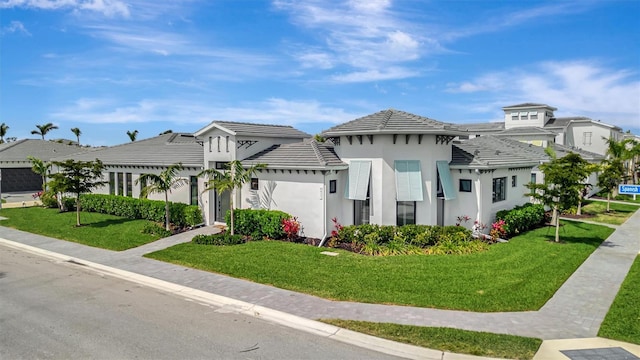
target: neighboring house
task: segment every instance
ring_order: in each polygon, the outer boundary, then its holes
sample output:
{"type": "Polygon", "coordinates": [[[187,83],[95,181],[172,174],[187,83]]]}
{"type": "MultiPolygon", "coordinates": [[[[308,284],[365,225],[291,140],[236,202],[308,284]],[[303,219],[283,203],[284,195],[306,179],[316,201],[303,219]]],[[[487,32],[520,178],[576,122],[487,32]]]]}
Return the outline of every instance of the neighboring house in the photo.
{"type": "Polygon", "coordinates": [[[31,191],[36,192],[42,190],[42,179],[40,175],[36,174],[32,171],[32,164],[28,157],[31,156],[46,162],[51,160],[56,157],[85,152],[88,149],[72,145],[47,140],[35,139],[24,139],[16,141],[0,144],[0,154],[1,188],[2,192],[24,192],[31,191]]]}
{"type": "MultiPolygon", "coordinates": [[[[274,146],[301,142],[305,139],[311,138],[311,136],[290,126],[257,124],[222,121],[214,121],[196,132],[195,136],[202,140],[204,157],[200,164],[205,169],[213,168],[224,171],[226,165],[229,161],[245,159],[274,146]]],[[[225,215],[230,206],[228,193],[220,195],[215,191],[211,191],[204,197],[203,210],[207,225],[217,222],[224,222],[225,215]]],[[[236,207],[241,204],[240,199],[244,198],[244,192],[236,192],[234,202],[236,207]]]]}
{"type": "MultiPolygon", "coordinates": [[[[178,133],[168,133],[151,138],[109,147],[95,149],[91,151],[73,155],[60,157],[55,160],[73,159],[77,161],[92,161],[99,158],[105,166],[103,181],[109,181],[107,185],[95,190],[94,193],[126,196],[138,198],[146,184],[141,183],[135,184],[141,174],[148,173],[158,174],[172,164],[182,163],[184,169],[178,176],[188,180],[188,184],[173,189],[168,197],[170,201],[187,203],[193,205],[201,205],[200,196],[204,188],[203,181],[196,176],[203,168],[204,158],[202,144],[192,134],[178,133]]],[[[157,193],[148,195],[148,199],[159,200],[164,200],[164,194],[157,193]]]]}

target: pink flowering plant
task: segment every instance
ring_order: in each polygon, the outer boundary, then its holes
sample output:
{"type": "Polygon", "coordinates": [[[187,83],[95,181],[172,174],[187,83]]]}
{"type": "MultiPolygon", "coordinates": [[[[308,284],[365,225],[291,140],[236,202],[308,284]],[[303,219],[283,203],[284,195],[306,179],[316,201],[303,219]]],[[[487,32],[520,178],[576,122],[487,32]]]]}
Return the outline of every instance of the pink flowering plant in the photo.
{"type": "Polygon", "coordinates": [[[298,236],[300,229],[300,223],[297,218],[298,217],[294,217],[290,218],[287,218],[282,220],[282,228],[286,235],[288,240],[293,240],[298,236]]]}

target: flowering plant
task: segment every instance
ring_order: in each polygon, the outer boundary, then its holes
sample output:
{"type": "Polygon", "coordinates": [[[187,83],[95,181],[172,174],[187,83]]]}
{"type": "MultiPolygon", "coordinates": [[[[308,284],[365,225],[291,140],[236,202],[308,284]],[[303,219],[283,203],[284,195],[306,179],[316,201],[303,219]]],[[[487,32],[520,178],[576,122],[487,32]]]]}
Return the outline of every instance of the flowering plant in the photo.
{"type": "Polygon", "coordinates": [[[456,218],[457,220],[455,225],[458,226],[460,226],[463,222],[465,223],[471,219],[469,216],[465,215],[461,215],[456,218]]]}
{"type": "Polygon", "coordinates": [[[300,223],[297,219],[297,217],[293,217],[293,218],[282,219],[282,224],[283,230],[287,236],[288,239],[293,239],[298,235],[300,228],[300,223]]]}
{"type": "Polygon", "coordinates": [[[505,225],[505,221],[501,219],[492,224],[490,232],[490,235],[494,241],[506,235],[505,225]]]}

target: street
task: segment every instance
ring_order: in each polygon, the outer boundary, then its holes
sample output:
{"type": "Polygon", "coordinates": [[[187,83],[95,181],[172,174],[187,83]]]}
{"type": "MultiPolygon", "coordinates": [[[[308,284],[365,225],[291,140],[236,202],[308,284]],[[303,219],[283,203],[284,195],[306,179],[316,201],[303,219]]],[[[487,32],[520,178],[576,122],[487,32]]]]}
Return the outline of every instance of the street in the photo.
{"type": "Polygon", "coordinates": [[[154,289],[96,273],[80,265],[67,262],[59,262],[28,253],[0,246],[0,358],[7,359],[205,359],[393,359],[393,357],[299,331],[251,317],[221,311],[217,308],[197,303],[154,289]]]}

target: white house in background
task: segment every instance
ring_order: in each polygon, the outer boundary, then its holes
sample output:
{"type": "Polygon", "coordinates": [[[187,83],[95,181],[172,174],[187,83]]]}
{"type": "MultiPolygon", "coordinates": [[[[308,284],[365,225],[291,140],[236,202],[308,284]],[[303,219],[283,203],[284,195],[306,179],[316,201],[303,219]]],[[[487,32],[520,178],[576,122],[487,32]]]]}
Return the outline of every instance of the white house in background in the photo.
{"type": "MultiPolygon", "coordinates": [[[[305,139],[311,138],[311,136],[290,126],[268,125],[222,121],[214,121],[196,132],[195,136],[202,140],[203,146],[201,153],[203,159],[200,163],[204,169],[214,168],[220,170],[225,169],[225,164],[234,160],[243,160],[274,146],[301,142],[305,139]]],[[[224,222],[225,215],[230,206],[228,194],[218,195],[215,191],[211,191],[204,197],[203,208],[206,224],[212,224],[216,222],[224,222]]],[[[235,193],[234,205],[241,204],[240,199],[251,195],[244,191],[235,193]]]]}
{"type": "MultiPolygon", "coordinates": [[[[188,185],[184,185],[172,190],[169,197],[169,201],[180,202],[195,205],[201,205],[200,196],[204,186],[203,181],[196,176],[203,169],[204,157],[203,146],[192,134],[180,133],[168,133],[151,138],[110,147],[100,148],[79,154],[56,158],[55,160],[73,159],[77,161],[92,161],[99,158],[105,166],[103,180],[108,182],[108,184],[93,191],[93,193],[118,195],[138,198],[145,184],[141,183],[135,184],[141,174],[149,173],[158,174],[173,164],[182,163],[184,170],[179,173],[179,177],[188,180],[188,185]]],[[[148,198],[154,200],[164,200],[164,194],[150,194],[148,198]]]]}

